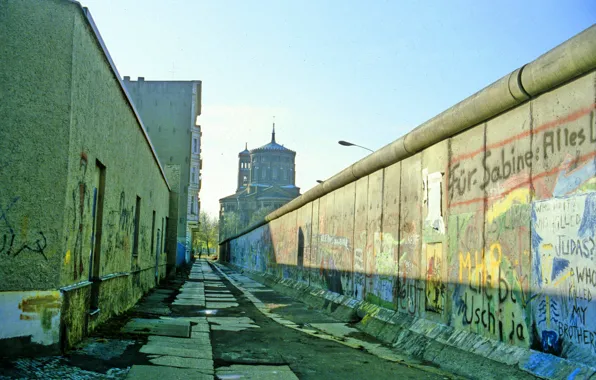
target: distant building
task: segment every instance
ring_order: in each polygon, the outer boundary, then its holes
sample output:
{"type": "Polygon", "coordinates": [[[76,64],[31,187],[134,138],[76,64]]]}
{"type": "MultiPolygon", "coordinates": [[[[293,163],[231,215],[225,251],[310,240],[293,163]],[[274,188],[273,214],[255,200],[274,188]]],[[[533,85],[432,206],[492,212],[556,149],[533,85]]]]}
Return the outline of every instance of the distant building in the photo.
{"type": "Polygon", "coordinates": [[[201,128],[196,124],[197,118],[201,113],[201,81],[146,81],[143,77],[139,77],[137,81],[131,81],[129,76],[124,76],[124,83],[145,126],[162,165],[167,168],[179,167],[180,187],[174,190],[178,193],[177,239],[178,243],[177,265],[190,261],[190,254],[193,230],[198,229],[198,217],[200,209],[199,193],[201,186],[201,128]]]}
{"type": "Polygon", "coordinates": [[[235,213],[239,218],[239,224],[245,226],[249,223],[252,215],[262,209],[277,209],[300,195],[300,190],[295,184],[295,160],[296,152],[284,147],[276,142],[275,135],[275,126],[274,124],[270,143],[249,151],[247,147],[238,155],[239,159],[237,178],[237,188],[235,193],[220,200],[220,220],[224,220],[227,213],[235,213]]]}

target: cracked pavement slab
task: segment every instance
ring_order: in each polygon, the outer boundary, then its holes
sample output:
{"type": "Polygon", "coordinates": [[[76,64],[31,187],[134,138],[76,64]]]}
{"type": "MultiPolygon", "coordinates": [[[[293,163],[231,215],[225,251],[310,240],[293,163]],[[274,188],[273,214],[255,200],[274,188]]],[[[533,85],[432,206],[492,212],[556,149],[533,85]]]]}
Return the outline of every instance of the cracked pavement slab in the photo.
{"type": "MultiPolygon", "coordinates": [[[[217,325],[211,324],[211,330],[216,375],[231,375],[233,372],[224,372],[223,369],[238,364],[254,367],[261,365],[268,367],[283,365],[289,367],[295,378],[306,379],[345,379],[362,378],[385,379],[393,378],[408,379],[443,379],[453,377],[432,367],[416,368],[408,364],[377,356],[358,345],[348,345],[340,339],[356,339],[349,336],[351,330],[345,331],[340,328],[337,321],[330,317],[310,308],[298,301],[262,287],[254,286],[255,282],[223,266],[218,266],[224,274],[233,279],[235,284],[231,283],[224,276],[224,282],[238,301],[240,307],[218,311],[217,318],[238,317],[241,311],[243,317],[251,319],[260,328],[250,328],[239,331],[229,331],[216,329],[217,325]],[[313,327],[301,328],[309,323],[330,323],[341,333],[348,333],[347,337],[337,337],[320,332],[313,327]]],[[[381,346],[389,351],[389,347],[381,346]]],[[[208,318],[210,324],[213,318],[208,318]]]]}
{"type": "Polygon", "coordinates": [[[225,380],[230,379],[243,379],[266,380],[274,379],[277,380],[299,380],[288,366],[267,366],[257,365],[253,366],[249,365],[233,365],[228,367],[221,367],[217,369],[216,376],[217,379],[225,380]]]}

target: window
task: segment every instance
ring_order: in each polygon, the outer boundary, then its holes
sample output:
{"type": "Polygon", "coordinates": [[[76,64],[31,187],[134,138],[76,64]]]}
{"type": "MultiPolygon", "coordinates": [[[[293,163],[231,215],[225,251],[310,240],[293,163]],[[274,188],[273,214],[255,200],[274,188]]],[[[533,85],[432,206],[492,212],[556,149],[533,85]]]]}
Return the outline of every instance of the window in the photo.
{"type": "Polygon", "coordinates": [[[195,154],[199,154],[199,149],[198,138],[193,138],[192,141],[192,153],[195,154]]]}
{"type": "Polygon", "coordinates": [[[191,196],[191,210],[190,210],[192,215],[196,215],[196,200],[194,196],[191,196]]]}
{"type": "Polygon", "coordinates": [[[197,168],[195,167],[191,167],[191,183],[196,184],[197,182],[197,168]]]}
{"type": "Polygon", "coordinates": [[[278,169],[274,168],[272,170],[272,179],[277,179],[277,170],[278,169]]]}
{"type": "Polygon", "coordinates": [[[262,170],[261,173],[261,178],[264,179],[266,178],[266,170],[262,170]]]}
{"type": "Polygon", "coordinates": [[[247,176],[243,176],[243,185],[247,185],[248,180],[247,176]]]}

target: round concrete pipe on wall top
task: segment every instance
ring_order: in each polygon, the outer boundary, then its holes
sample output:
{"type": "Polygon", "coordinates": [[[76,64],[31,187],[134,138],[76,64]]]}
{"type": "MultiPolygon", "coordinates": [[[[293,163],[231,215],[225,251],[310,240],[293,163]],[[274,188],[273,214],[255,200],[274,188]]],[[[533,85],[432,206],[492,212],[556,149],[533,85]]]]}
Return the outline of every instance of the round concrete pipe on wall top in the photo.
{"type": "Polygon", "coordinates": [[[352,170],[353,176],[357,179],[367,176],[367,175],[380,169],[383,167],[382,161],[379,158],[385,154],[391,154],[391,150],[385,147],[372,153],[363,159],[355,163],[351,166],[352,170]]]}
{"type": "Polygon", "coordinates": [[[532,96],[536,96],[589,71],[596,67],[596,24],[551,50],[525,66],[521,74],[521,82],[526,92],[532,96]]]}
{"type": "Polygon", "coordinates": [[[406,135],[405,140],[405,147],[407,151],[413,154],[418,152],[438,142],[457,134],[511,108],[522,102],[515,98],[510,91],[509,82],[511,74],[509,74],[438,115],[415,129],[406,135]]]}
{"type": "Polygon", "coordinates": [[[406,150],[405,145],[405,136],[403,136],[398,139],[387,145],[391,151],[391,154],[389,154],[385,157],[383,157],[383,160],[388,159],[384,166],[389,166],[402,160],[412,155],[406,150]]]}
{"type": "Polygon", "coordinates": [[[322,195],[326,194],[339,188],[340,188],[346,184],[356,180],[359,178],[354,175],[352,171],[352,166],[344,169],[339,173],[335,175],[327,180],[322,184],[325,191],[322,195]]]}
{"type": "Polygon", "coordinates": [[[525,101],[529,99],[530,97],[523,87],[521,81],[521,72],[524,70],[525,66],[524,66],[512,72],[509,76],[508,87],[509,85],[509,90],[514,99],[518,100],[520,103],[525,101]]]}

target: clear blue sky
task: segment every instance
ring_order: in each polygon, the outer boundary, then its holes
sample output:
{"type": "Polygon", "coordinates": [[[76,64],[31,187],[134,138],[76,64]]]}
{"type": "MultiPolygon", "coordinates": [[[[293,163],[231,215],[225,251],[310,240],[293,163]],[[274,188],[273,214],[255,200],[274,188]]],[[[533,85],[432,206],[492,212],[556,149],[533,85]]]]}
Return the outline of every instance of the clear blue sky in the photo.
{"type": "Polygon", "coordinates": [[[348,140],[374,149],[382,147],[423,122],[590,26],[596,19],[596,2],[592,0],[492,1],[241,1],[83,0],[82,4],[89,8],[121,75],[143,76],[148,80],[185,80],[198,79],[203,81],[203,113],[199,120],[203,130],[203,165],[202,209],[217,216],[219,198],[234,193],[236,186],[237,153],[244,149],[244,142],[254,148],[269,142],[272,120],[275,115],[278,142],[297,152],[297,185],[305,191],[366,155],[364,150],[339,146],[337,140],[348,140]]]}

